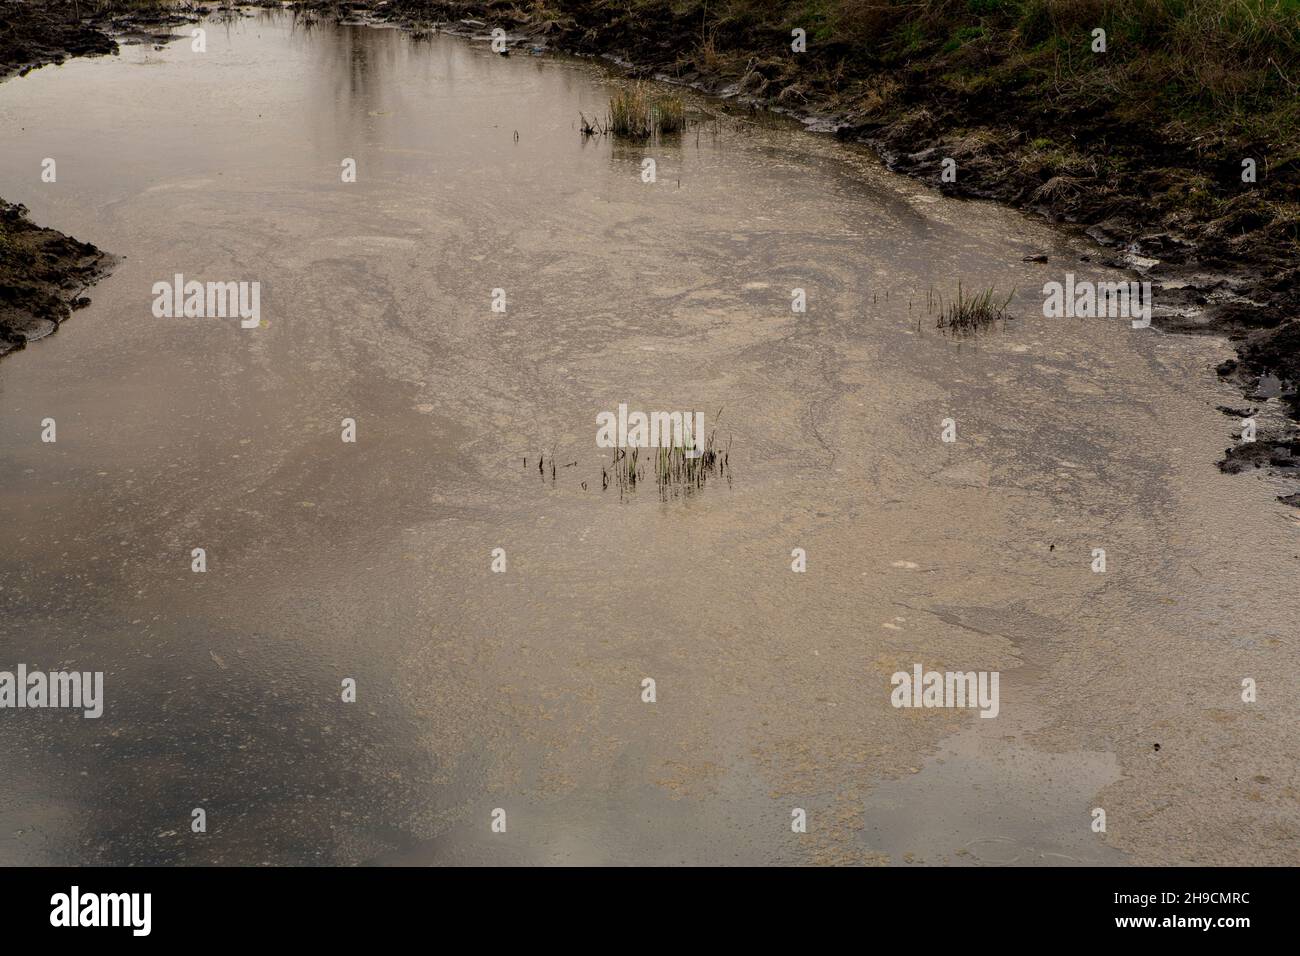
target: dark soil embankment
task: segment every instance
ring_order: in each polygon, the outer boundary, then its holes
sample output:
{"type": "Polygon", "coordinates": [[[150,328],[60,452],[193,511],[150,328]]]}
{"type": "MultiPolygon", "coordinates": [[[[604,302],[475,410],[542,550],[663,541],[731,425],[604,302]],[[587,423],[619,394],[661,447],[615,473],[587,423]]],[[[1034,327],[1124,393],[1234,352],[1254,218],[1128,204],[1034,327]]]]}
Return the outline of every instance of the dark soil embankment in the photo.
{"type": "MultiPolygon", "coordinates": [[[[15,73],[22,75],[45,64],[58,63],[74,56],[113,54],[118,51],[118,44],[88,18],[82,21],[74,3],[64,3],[54,0],[48,3],[28,2],[21,0],[0,0],[0,80],[15,73]]],[[[97,5],[87,0],[85,10],[88,14],[97,5]]]]}
{"type": "Polygon", "coordinates": [[[80,294],[105,272],[109,264],[109,258],[95,247],[53,230],[36,226],[27,219],[25,207],[0,201],[0,357],[52,332],[74,311],[90,302],[80,294]]]}
{"type": "Polygon", "coordinates": [[[119,42],[162,42],[174,38],[168,28],[195,21],[211,8],[200,5],[171,3],[166,0],[0,0],[0,80],[15,74],[22,75],[45,65],[62,63],[71,57],[114,54],[119,52],[119,42]]]}

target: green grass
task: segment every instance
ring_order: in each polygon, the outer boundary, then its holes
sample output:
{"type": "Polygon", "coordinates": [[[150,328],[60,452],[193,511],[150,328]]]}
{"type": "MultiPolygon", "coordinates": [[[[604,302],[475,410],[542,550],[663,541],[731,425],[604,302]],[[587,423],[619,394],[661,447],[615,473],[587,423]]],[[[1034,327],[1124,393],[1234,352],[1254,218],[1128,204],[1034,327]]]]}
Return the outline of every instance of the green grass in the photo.
{"type": "MultiPolygon", "coordinates": [[[[786,105],[820,104],[888,130],[916,126],[921,142],[933,137],[936,123],[955,132],[982,128],[1024,134],[1006,143],[1006,159],[1019,165],[1035,202],[1095,208],[1110,189],[1116,196],[1150,198],[1161,218],[1186,213],[1191,226],[1241,193],[1240,160],[1251,156],[1269,173],[1248,187],[1287,221],[1300,202],[1300,139],[1300,0],[545,0],[582,29],[568,39],[592,50],[619,49],[642,65],[681,76],[699,74],[716,83],[736,82],[749,94],[786,105]],[[790,52],[790,31],[797,26],[808,31],[807,52],[790,52]],[[1161,183],[1146,192],[1141,183],[1155,176],[1183,178],[1181,193],[1161,183]],[[1105,29],[1108,49],[1094,54],[1092,30],[1105,29]]],[[[634,101],[612,110],[615,135],[651,137],[656,121],[652,103],[634,101]]]]}
{"type": "Polygon", "coordinates": [[[1020,87],[1026,99],[1042,98],[1047,104],[1132,107],[1134,116],[1191,118],[1204,128],[1234,126],[1244,134],[1296,142],[1300,129],[1300,0],[553,0],[559,7],[585,19],[605,17],[619,26],[639,24],[651,36],[666,18],[691,29],[697,62],[708,66],[732,53],[739,57],[766,50],[786,82],[817,69],[829,77],[923,67],[933,76],[961,76],[972,95],[994,88],[1020,87]],[[807,29],[810,47],[806,55],[789,54],[790,29],[807,29]],[[1091,31],[1098,26],[1107,31],[1107,53],[1093,54],[1091,31]],[[971,74],[998,74],[998,84],[972,82],[971,74]],[[951,60],[942,70],[936,61],[951,60]]]}

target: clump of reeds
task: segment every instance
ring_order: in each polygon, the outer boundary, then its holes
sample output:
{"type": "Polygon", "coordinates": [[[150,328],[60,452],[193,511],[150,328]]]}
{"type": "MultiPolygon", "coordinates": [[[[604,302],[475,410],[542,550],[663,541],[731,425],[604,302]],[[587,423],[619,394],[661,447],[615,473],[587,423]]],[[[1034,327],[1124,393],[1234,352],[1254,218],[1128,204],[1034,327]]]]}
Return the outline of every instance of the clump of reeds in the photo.
{"type": "Polygon", "coordinates": [[[630,87],[618,90],[610,99],[607,128],[615,135],[630,138],[649,138],[653,132],[653,111],[650,99],[643,84],[635,84],[630,87]]]}
{"type": "Polygon", "coordinates": [[[957,299],[943,303],[941,299],[930,298],[930,304],[939,304],[938,328],[959,331],[973,331],[992,322],[1012,318],[1005,310],[1014,295],[1015,289],[999,302],[993,287],[966,297],[959,282],[957,299]]]}
{"type": "Polygon", "coordinates": [[[677,95],[663,95],[656,97],[653,110],[656,132],[660,135],[669,135],[682,132],[685,127],[685,104],[683,98],[677,95]]]}
{"type": "Polygon", "coordinates": [[[649,449],[643,457],[640,448],[616,449],[612,464],[602,470],[602,490],[614,484],[622,495],[635,490],[637,485],[647,480],[647,468],[652,469],[657,489],[663,499],[693,492],[703,488],[710,476],[726,477],[729,482],[729,459],[730,439],[725,448],[718,448],[716,427],[702,444],[692,436],[688,425],[679,444],[649,449]]]}
{"type": "Polygon", "coordinates": [[[641,83],[620,89],[611,96],[608,113],[603,123],[598,119],[590,120],[580,112],[580,128],[584,136],[612,134],[619,137],[642,140],[680,133],[685,129],[685,100],[679,95],[659,92],[641,83]]]}
{"type": "Polygon", "coordinates": [[[618,487],[621,496],[624,492],[634,490],[643,473],[643,468],[640,462],[639,448],[634,447],[629,450],[620,448],[615,449],[613,463],[607,468],[602,468],[602,490],[607,489],[611,483],[618,487]]]}

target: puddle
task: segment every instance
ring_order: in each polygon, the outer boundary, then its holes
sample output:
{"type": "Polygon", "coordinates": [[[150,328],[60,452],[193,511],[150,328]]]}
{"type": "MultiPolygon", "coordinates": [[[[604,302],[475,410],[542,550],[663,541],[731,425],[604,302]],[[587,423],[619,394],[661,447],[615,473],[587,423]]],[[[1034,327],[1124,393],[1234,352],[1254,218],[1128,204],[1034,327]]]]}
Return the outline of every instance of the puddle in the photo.
{"type": "Polygon", "coordinates": [[[590,62],[491,54],[487,47],[443,35],[417,43],[399,31],[259,15],[211,31],[201,58],[184,42],[50,68],[0,84],[0,194],[30,206],[33,219],[126,257],[59,333],[0,365],[0,665],[105,671],[103,719],[25,710],[0,719],[0,805],[30,807],[0,834],[0,862],[96,863],[619,862],[957,862],[1290,859],[1296,704],[1276,690],[1295,669],[1295,528],[1257,485],[1218,475],[1223,403],[1239,399],[1211,373],[1225,346],[1106,322],[1042,319],[1043,265],[1020,261],[1029,248],[1085,278],[1087,246],[1006,209],[943,199],[795,122],[717,118],[653,149],[580,136],[577,116],[601,113],[616,80],[590,62]],[[629,408],[703,410],[730,446],[729,476],[685,497],[601,491],[596,415],[629,408]],[[1003,672],[1002,716],[905,714],[889,706],[889,674],[916,664],[1003,672]],[[153,317],[151,287],[174,276],[261,282],[263,323],[153,317]],[[1015,321],[963,342],[938,334],[923,307],[929,289],[951,297],[959,284],[1012,290],[1015,321]],[[1112,821],[1103,850],[1078,815],[1102,799],[1112,821]],[[1243,716],[1237,696],[1243,675],[1259,678],[1264,704],[1243,716]],[[542,452],[565,465],[552,483],[520,465],[542,452]],[[59,157],[57,189],[38,181],[44,156],[59,157]],[[1148,754],[1152,726],[1167,726],[1159,764],[1148,754]],[[193,808],[207,809],[206,838],[188,833],[193,808]],[[510,815],[499,841],[489,828],[493,808],[510,815]],[[43,419],[57,419],[57,443],[40,442],[43,419]],[[808,833],[791,831],[793,809],[808,810],[808,833]],[[340,702],[342,680],[357,681],[357,703],[340,702]],[[343,419],[356,421],[356,444],[340,441],[343,419]],[[658,181],[640,178],[648,150],[658,181]]]}

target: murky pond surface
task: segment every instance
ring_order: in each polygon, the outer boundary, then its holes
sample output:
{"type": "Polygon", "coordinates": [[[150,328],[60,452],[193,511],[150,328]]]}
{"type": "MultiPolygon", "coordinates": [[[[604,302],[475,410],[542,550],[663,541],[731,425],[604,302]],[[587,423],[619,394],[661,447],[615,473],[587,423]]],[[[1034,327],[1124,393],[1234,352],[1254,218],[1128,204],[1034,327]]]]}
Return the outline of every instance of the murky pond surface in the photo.
{"type": "Polygon", "coordinates": [[[638,147],[578,135],[578,113],[601,114],[615,80],[592,63],[491,54],[484,44],[260,16],[210,30],[206,55],[184,42],[50,68],[0,85],[0,195],[29,204],[34,218],[125,257],[60,333],[0,364],[0,668],[105,671],[103,718],[43,709],[0,712],[0,863],[947,863],[1298,862],[1296,581],[1300,525],[1263,476],[1220,476],[1212,463],[1234,434],[1214,405],[1238,399],[1210,373],[1226,346],[1101,321],[1042,319],[1042,282],[1096,276],[1081,242],[1007,210],[946,200],[793,123],[721,116],[674,142],[638,147]],[[595,416],[623,404],[642,410],[702,409],[731,445],[732,477],[685,499],[602,491],[595,416]],[[261,282],[263,325],[152,315],[152,285],[173,277],[261,282]],[[891,673],[924,669],[1001,672],[999,714],[890,706],[891,673]],[[924,309],[927,288],[951,295],[958,284],[1017,289],[1013,322],[971,340],[944,337],[924,309]],[[561,463],[554,482],[535,471],[539,451],[561,463]],[[40,182],[41,158],[57,158],[58,183],[40,182]],[[807,313],[791,312],[793,288],[807,289],[807,313]],[[792,809],[807,811],[808,833],[791,832],[792,809]],[[342,419],[356,419],[357,443],[340,441],[342,419]],[[40,441],[42,419],[57,420],[57,442],[40,441]],[[643,157],[657,160],[657,183],[642,182],[643,157]],[[340,701],[343,679],[356,679],[358,702],[340,701]],[[1241,702],[1244,678],[1258,682],[1258,702],[1241,702]],[[1092,832],[1094,807],[1107,810],[1107,833],[1092,832]]]}

